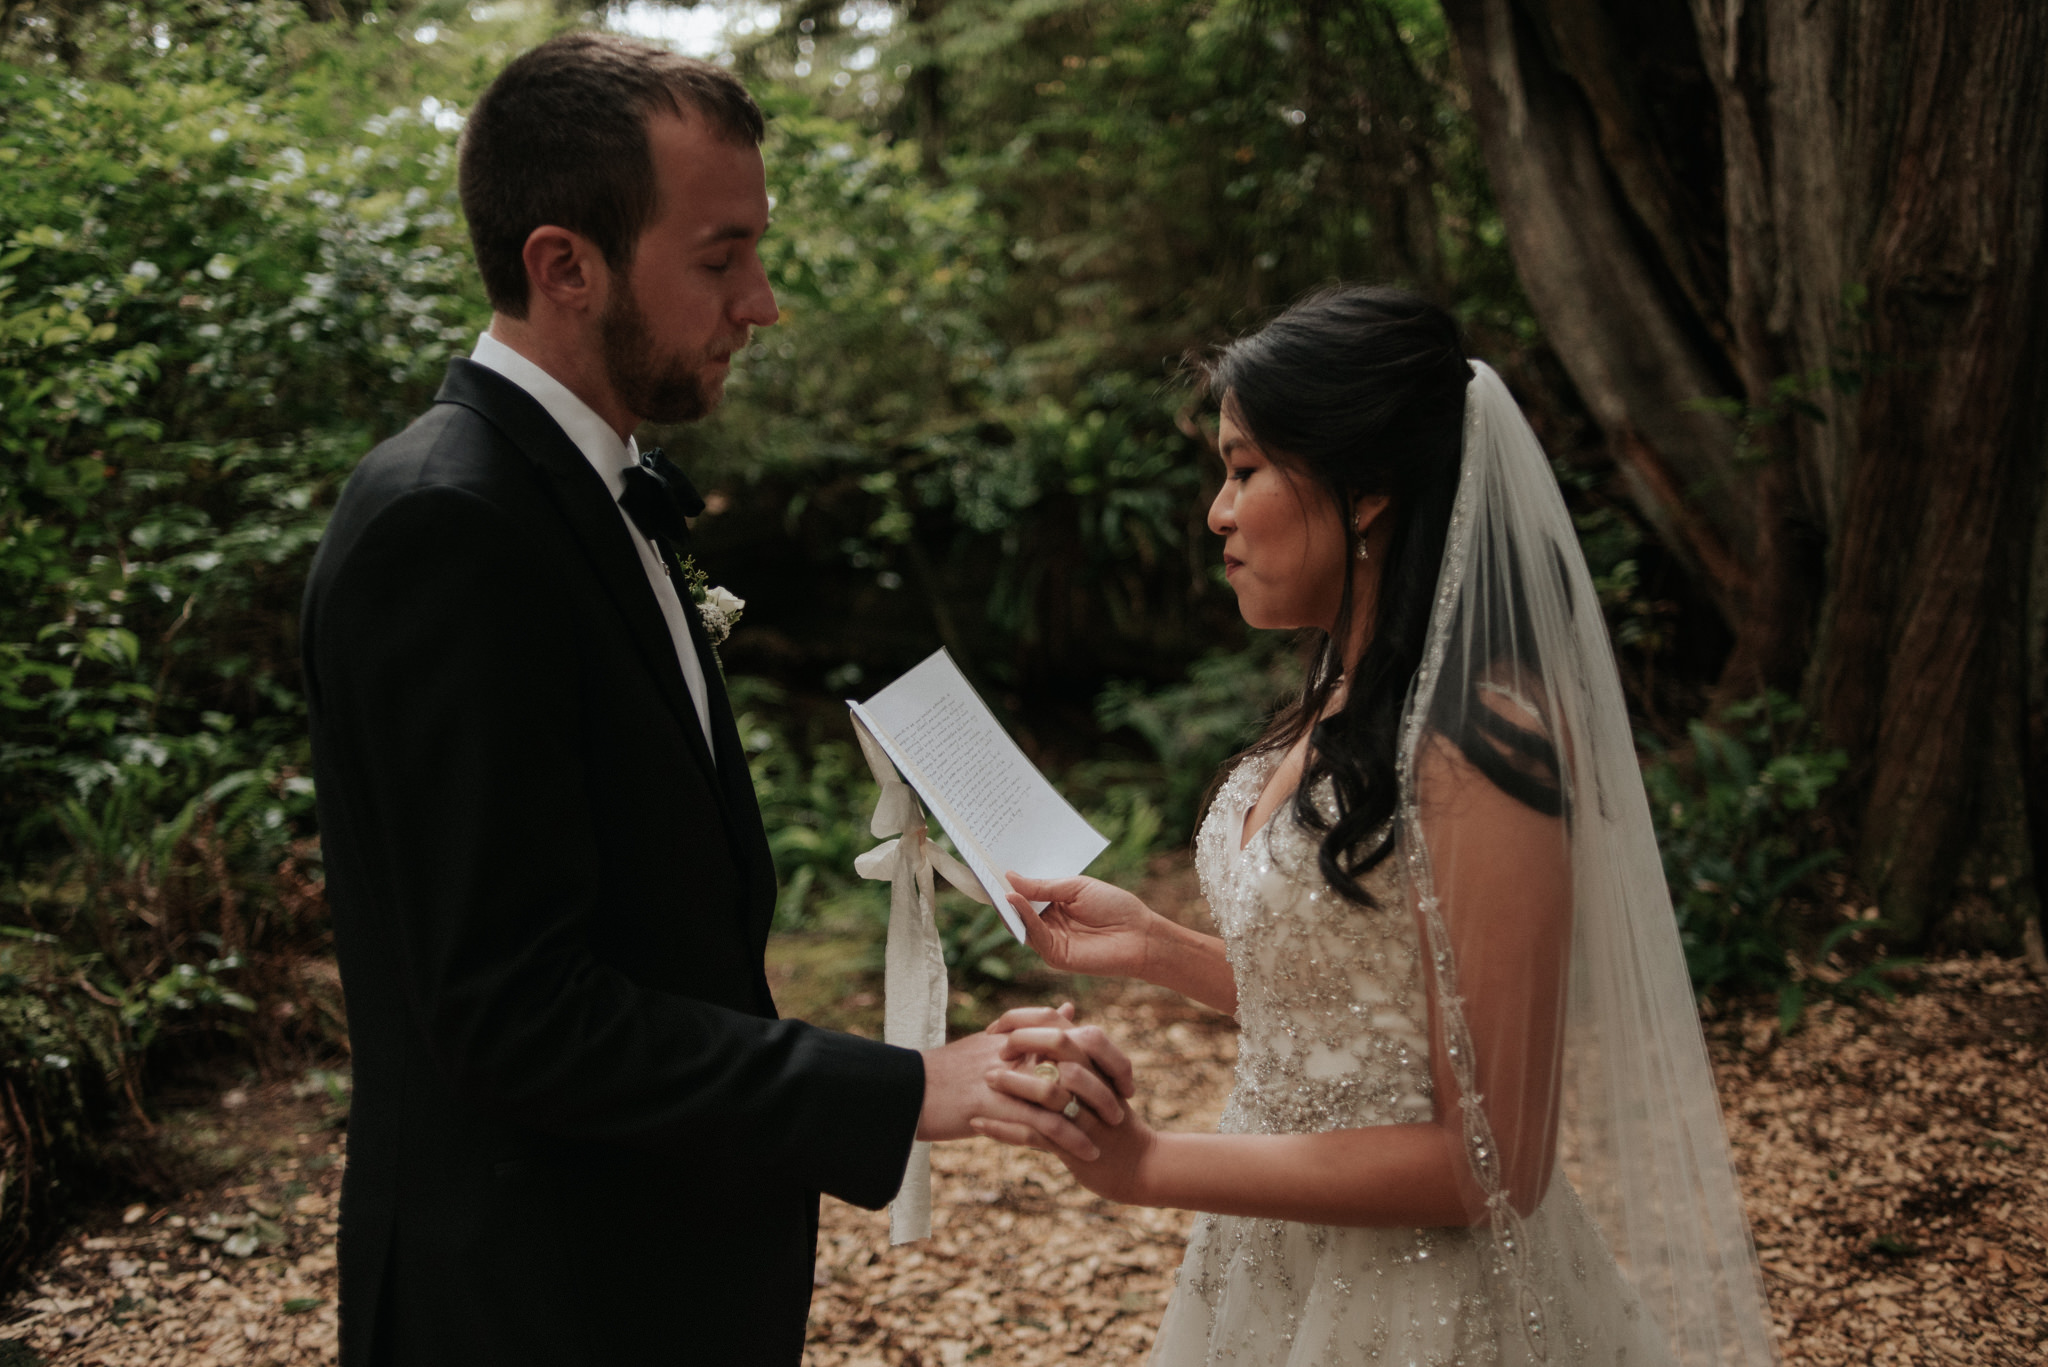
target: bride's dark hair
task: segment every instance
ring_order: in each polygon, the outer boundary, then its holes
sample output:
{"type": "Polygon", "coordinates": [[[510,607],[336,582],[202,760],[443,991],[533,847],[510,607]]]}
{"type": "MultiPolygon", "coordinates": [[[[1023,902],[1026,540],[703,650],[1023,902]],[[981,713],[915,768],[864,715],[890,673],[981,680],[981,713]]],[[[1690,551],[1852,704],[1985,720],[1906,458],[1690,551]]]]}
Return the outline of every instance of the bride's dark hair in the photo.
{"type": "MultiPolygon", "coordinates": [[[[1201,386],[1279,467],[1309,477],[1343,520],[1348,549],[1355,549],[1354,506],[1359,497],[1385,496],[1393,523],[1369,620],[1362,622],[1347,573],[1335,625],[1313,652],[1301,696],[1282,711],[1246,755],[1285,749],[1313,730],[1305,770],[1293,800],[1294,815],[1307,829],[1322,832],[1318,863],[1328,883],[1354,901],[1373,903],[1361,880],[1393,852],[1400,722],[1411,683],[1422,663],[1441,563],[1459,483],[1466,388],[1472,376],[1461,328],[1450,314],[1413,293],[1389,287],[1339,286],[1306,297],[1257,331],[1224,347],[1200,367],[1201,386]],[[1368,638],[1341,709],[1318,722],[1343,677],[1346,644],[1362,631],[1368,638]],[[1313,796],[1327,778],[1337,801],[1334,821],[1320,811],[1313,796]]],[[[1556,752],[1548,740],[1482,705],[1461,709],[1462,723],[1446,729],[1467,757],[1505,792],[1548,814],[1562,810],[1556,752]]]]}

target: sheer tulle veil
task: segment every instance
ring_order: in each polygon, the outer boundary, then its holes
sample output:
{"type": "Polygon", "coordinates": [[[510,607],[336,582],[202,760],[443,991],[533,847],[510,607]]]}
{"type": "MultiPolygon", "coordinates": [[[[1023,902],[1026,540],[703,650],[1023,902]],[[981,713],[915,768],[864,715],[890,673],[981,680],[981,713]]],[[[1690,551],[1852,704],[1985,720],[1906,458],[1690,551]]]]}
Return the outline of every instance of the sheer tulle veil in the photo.
{"type": "Polygon", "coordinates": [[[1461,476],[1423,656],[1401,721],[1398,859],[1426,946],[1435,1048],[1447,1062],[1462,1132],[1473,1223],[1492,1232],[1496,1340],[1510,1357],[1571,1362],[1546,1313],[1559,1279],[1587,1274],[1528,1256],[1522,1222],[1566,1177],[1629,1283],[1683,1365],[1772,1362],[1758,1273],[1606,630],[1574,529],[1541,446],[1497,373],[1475,361],[1465,403],[1461,476]],[[1478,772],[1519,800],[1547,851],[1524,871],[1486,867],[1510,856],[1469,813],[1478,772]],[[1528,882],[1533,911],[1459,893],[1503,875],[1528,882]]]}

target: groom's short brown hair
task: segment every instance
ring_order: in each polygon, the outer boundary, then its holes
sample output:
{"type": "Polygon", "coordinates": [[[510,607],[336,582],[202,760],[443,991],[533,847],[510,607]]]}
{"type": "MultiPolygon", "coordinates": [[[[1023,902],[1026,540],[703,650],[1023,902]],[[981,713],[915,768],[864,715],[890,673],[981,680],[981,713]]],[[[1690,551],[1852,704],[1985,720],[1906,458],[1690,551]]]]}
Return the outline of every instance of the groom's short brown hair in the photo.
{"type": "Polygon", "coordinates": [[[559,35],[513,60],[482,95],[467,120],[460,144],[459,192],[483,282],[494,310],[524,319],[530,302],[522,249],[533,230],[546,224],[566,228],[592,239],[612,268],[629,266],[638,237],[656,212],[656,186],[646,124],[654,115],[702,116],[718,135],[734,143],[758,146],[764,135],[763,113],[737,76],[715,65],[610,34],[576,31],[559,35]]]}

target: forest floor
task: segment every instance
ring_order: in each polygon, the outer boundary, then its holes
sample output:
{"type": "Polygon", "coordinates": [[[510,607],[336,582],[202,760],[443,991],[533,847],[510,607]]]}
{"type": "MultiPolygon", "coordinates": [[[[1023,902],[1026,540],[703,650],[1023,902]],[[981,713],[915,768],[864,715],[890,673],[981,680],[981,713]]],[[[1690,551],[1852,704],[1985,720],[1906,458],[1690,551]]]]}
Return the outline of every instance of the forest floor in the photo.
{"type": "MultiPolygon", "coordinates": [[[[1820,1003],[1787,1039],[1763,1005],[1709,1022],[1709,1037],[1736,1160],[1762,1260],[1774,1334],[1787,1367],[1859,1363],[2030,1364],[2048,1359],[2048,990],[2015,962],[1961,959],[1925,964],[1901,982],[1898,1002],[1820,1003]]],[[[334,1078],[315,1072],[300,1080],[241,1085],[166,1120],[172,1143],[214,1155],[224,1176],[171,1200],[94,1213],[52,1250],[0,1313],[0,1367],[213,1367],[334,1362],[336,1197],[346,1159],[334,1078]]],[[[1083,1190],[1048,1156],[973,1140],[936,1149],[932,1239],[890,1249],[886,1216],[825,1200],[807,1367],[957,1367],[961,1364],[1135,1363],[1143,1359],[1170,1291],[1190,1217],[1112,1205],[1083,1190]]],[[[1213,1127],[1227,1091],[1236,1042],[1232,1023],[1161,990],[1063,982],[1138,1063],[1147,1120],[1168,1129],[1213,1127]]],[[[821,942],[796,940],[772,955],[779,999],[859,1028],[878,1014],[872,992],[821,942]]],[[[1185,871],[1173,869],[1156,892],[1186,898],[1185,871]]]]}

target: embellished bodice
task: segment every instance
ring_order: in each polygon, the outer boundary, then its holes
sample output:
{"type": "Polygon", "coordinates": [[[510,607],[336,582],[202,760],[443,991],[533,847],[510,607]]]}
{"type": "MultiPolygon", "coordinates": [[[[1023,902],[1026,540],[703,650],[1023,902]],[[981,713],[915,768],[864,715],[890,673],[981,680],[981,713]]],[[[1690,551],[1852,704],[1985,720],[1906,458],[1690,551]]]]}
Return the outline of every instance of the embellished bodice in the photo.
{"type": "Polygon", "coordinates": [[[1272,754],[1242,761],[1219,791],[1196,839],[1196,869],[1224,940],[1237,985],[1240,1038],[1234,1089],[1219,1126],[1226,1133],[1296,1133],[1424,1121],[1432,1117],[1425,994],[1421,974],[1419,930],[1402,890],[1397,857],[1384,860],[1364,883],[1379,905],[1367,908],[1331,890],[1318,869],[1316,833],[1303,829],[1287,800],[1241,849],[1244,820],[1279,760],[1272,754]]]}

